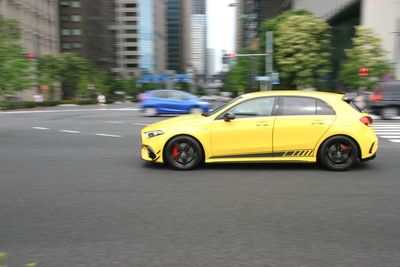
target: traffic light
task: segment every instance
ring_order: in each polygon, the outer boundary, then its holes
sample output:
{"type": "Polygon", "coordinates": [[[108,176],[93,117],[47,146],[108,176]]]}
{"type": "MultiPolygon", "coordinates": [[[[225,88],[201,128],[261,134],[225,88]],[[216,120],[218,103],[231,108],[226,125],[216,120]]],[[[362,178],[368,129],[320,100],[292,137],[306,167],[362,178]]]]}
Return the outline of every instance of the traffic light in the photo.
{"type": "Polygon", "coordinates": [[[369,76],[368,72],[370,70],[366,67],[360,67],[359,70],[359,77],[367,77],[369,76]]]}
{"type": "Polygon", "coordinates": [[[36,59],[36,55],[33,53],[24,53],[23,55],[22,53],[22,57],[29,59],[36,59]]]}
{"type": "Polygon", "coordinates": [[[228,52],[227,57],[235,57],[238,55],[235,53],[229,53],[228,52]]]}

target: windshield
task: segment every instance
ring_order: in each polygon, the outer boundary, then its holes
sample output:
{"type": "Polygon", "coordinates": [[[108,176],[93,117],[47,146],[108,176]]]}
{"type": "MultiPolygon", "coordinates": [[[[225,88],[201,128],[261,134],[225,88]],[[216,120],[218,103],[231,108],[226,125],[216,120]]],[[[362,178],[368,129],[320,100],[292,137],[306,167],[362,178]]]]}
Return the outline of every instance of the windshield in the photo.
{"type": "Polygon", "coordinates": [[[238,97],[237,97],[233,99],[232,99],[225,103],[219,106],[214,109],[213,109],[206,113],[204,113],[201,115],[208,117],[206,116],[210,116],[218,112],[234,102],[235,102],[243,97],[240,96],[238,97]]]}

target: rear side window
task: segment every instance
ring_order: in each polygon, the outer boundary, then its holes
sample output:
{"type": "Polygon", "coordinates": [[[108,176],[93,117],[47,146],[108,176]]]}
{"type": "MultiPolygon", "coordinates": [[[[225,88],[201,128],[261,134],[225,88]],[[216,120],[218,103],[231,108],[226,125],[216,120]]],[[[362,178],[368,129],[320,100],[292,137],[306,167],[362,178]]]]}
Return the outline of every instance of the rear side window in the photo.
{"type": "Polygon", "coordinates": [[[289,115],[315,115],[316,113],[316,103],[315,99],[306,97],[282,97],[282,103],[280,115],[286,116],[289,115]]]}
{"type": "Polygon", "coordinates": [[[317,107],[316,108],[316,114],[319,115],[335,115],[335,112],[331,106],[330,106],[326,103],[320,100],[316,100],[317,107]]]}
{"type": "Polygon", "coordinates": [[[282,97],[282,101],[279,113],[279,115],[287,116],[294,115],[335,115],[333,108],[323,101],[318,99],[307,97],[294,97],[288,96],[290,97],[282,97]]]}
{"type": "Polygon", "coordinates": [[[386,95],[400,95],[400,83],[389,83],[391,84],[384,85],[383,89],[383,93],[386,95]]]}

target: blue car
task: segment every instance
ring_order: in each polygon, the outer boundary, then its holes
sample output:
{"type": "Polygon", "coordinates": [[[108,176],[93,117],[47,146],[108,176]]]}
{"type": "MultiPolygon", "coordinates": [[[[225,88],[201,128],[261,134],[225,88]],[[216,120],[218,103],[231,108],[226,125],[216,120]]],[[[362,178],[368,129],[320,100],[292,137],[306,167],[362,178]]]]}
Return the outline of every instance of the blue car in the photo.
{"type": "Polygon", "coordinates": [[[162,89],[160,90],[155,90],[147,91],[139,96],[141,108],[145,115],[150,116],[155,116],[159,114],[178,114],[197,113],[208,112],[210,104],[201,99],[196,96],[186,92],[175,90],[170,90],[162,89]]]}

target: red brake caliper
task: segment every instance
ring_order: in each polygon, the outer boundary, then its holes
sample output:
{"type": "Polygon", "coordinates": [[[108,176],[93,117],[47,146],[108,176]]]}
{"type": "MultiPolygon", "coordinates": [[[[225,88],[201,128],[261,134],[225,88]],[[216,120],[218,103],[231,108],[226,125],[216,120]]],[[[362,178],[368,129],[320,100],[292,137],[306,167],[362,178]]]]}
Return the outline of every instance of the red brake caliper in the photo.
{"type": "Polygon", "coordinates": [[[178,145],[177,145],[173,148],[172,155],[173,153],[173,158],[177,161],[178,161],[179,151],[178,145]]]}
{"type": "Polygon", "coordinates": [[[348,155],[350,153],[349,146],[343,145],[341,145],[342,150],[342,154],[344,155],[348,155]]]}

